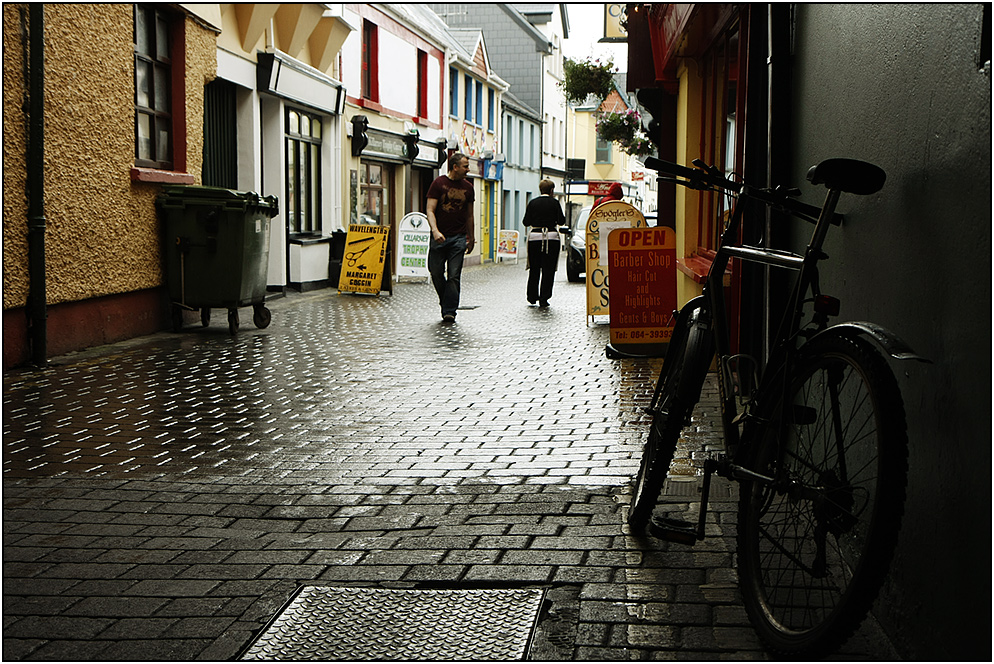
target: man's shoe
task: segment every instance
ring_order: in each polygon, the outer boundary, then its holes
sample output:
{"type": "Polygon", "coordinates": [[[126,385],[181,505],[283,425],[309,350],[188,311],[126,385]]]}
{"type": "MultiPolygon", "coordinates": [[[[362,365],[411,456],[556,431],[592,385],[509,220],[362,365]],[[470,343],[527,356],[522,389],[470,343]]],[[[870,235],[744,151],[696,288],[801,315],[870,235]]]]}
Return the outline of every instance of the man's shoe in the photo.
{"type": "Polygon", "coordinates": [[[542,308],[546,308],[550,306],[548,301],[546,300],[542,300],[544,301],[540,301],[539,306],[542,308]]]}
{"type": "Polygon", "coordinates": [[[454,322],[456,318],[454,314],[446,314],[442,316],[443,323],[444,322],[450,322],[448,323],[454,322]]]}

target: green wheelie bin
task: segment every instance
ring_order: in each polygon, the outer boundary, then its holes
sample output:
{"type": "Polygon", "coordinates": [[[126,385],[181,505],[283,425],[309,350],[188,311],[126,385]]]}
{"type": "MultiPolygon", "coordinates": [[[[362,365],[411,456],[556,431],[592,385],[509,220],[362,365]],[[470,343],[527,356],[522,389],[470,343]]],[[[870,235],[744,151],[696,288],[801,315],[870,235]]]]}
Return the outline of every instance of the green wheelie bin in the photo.
{"type": "Polygon", "coordinates": [[[271,218],[278,214],[278,199],[274,196],[260,197],[257,193],[202,186],[168,186],[155,200],[165,228],[164,257],[167,286],[172,305],[172,320],[174,332],[183,329],[183,310],[200,310],[203,327],[209,325],[211,308],[227,308],[229,331],[233,336],[239,328],[238,307],[254,307],[253,321],[258,328],[268,327],[272,315],[265,305],[271,218]]]}

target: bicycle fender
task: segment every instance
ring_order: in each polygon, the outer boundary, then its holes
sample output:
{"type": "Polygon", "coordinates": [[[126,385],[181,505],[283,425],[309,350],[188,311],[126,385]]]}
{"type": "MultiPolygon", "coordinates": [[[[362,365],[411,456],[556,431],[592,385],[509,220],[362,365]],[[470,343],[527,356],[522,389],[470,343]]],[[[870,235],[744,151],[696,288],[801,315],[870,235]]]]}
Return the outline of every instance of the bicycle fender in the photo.
{"type": "Polygon", "coordinates": [[[890,356],[899,360],[916,360],[931,364],[933,361],[919,355],[906,343],[899,337],[888,329],[874,323],[862,321],[852,321],[831,326],[815,335],[812,340],[834,332],[840,334],[848,336],[868,336],[875,342],[890,356]]]}

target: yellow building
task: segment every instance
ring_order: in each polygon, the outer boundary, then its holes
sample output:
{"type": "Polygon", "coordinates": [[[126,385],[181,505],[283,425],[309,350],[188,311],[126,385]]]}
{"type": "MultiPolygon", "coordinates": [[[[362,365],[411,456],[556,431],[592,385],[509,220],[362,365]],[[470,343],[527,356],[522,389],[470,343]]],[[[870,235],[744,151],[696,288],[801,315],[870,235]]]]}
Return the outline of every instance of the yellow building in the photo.
{"type": "Polygon", "coordinates": [[[3,4],[3,136],[3,326],[4,366],[45,358],[72,350],[153,332],[165,326],[167,311],[162,295],[160,231],[154,200],[165,183],[197,183],[201,172],[205,84],[215,78],[217,22],[214,17],[173,5],[87,4],[3,4]],[[24,54],[44,51],[44,70],[32,72],[44,97],[44,159],[29,159],[29,117],[24,54]],[[28,200],[28,183],[34,173],[43,183],[44,259],[28,264],[28,200]],[[136,65],[144,76],[135,77],[136,65]]]}

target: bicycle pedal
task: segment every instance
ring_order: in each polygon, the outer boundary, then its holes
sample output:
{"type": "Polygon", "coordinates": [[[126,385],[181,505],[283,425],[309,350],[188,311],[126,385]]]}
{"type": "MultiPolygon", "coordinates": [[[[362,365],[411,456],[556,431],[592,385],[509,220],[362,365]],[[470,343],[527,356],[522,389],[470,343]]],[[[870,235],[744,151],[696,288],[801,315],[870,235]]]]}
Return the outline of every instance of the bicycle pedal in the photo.
{"type": "Polygon", "coordinates": [[[648,532],[656,538],[679,543],[691,545],[695,544],[698,540],[697,530],[693,524],[682,520],[664,517],[653,517],[650,521],[647,528],[648,532]]]}

